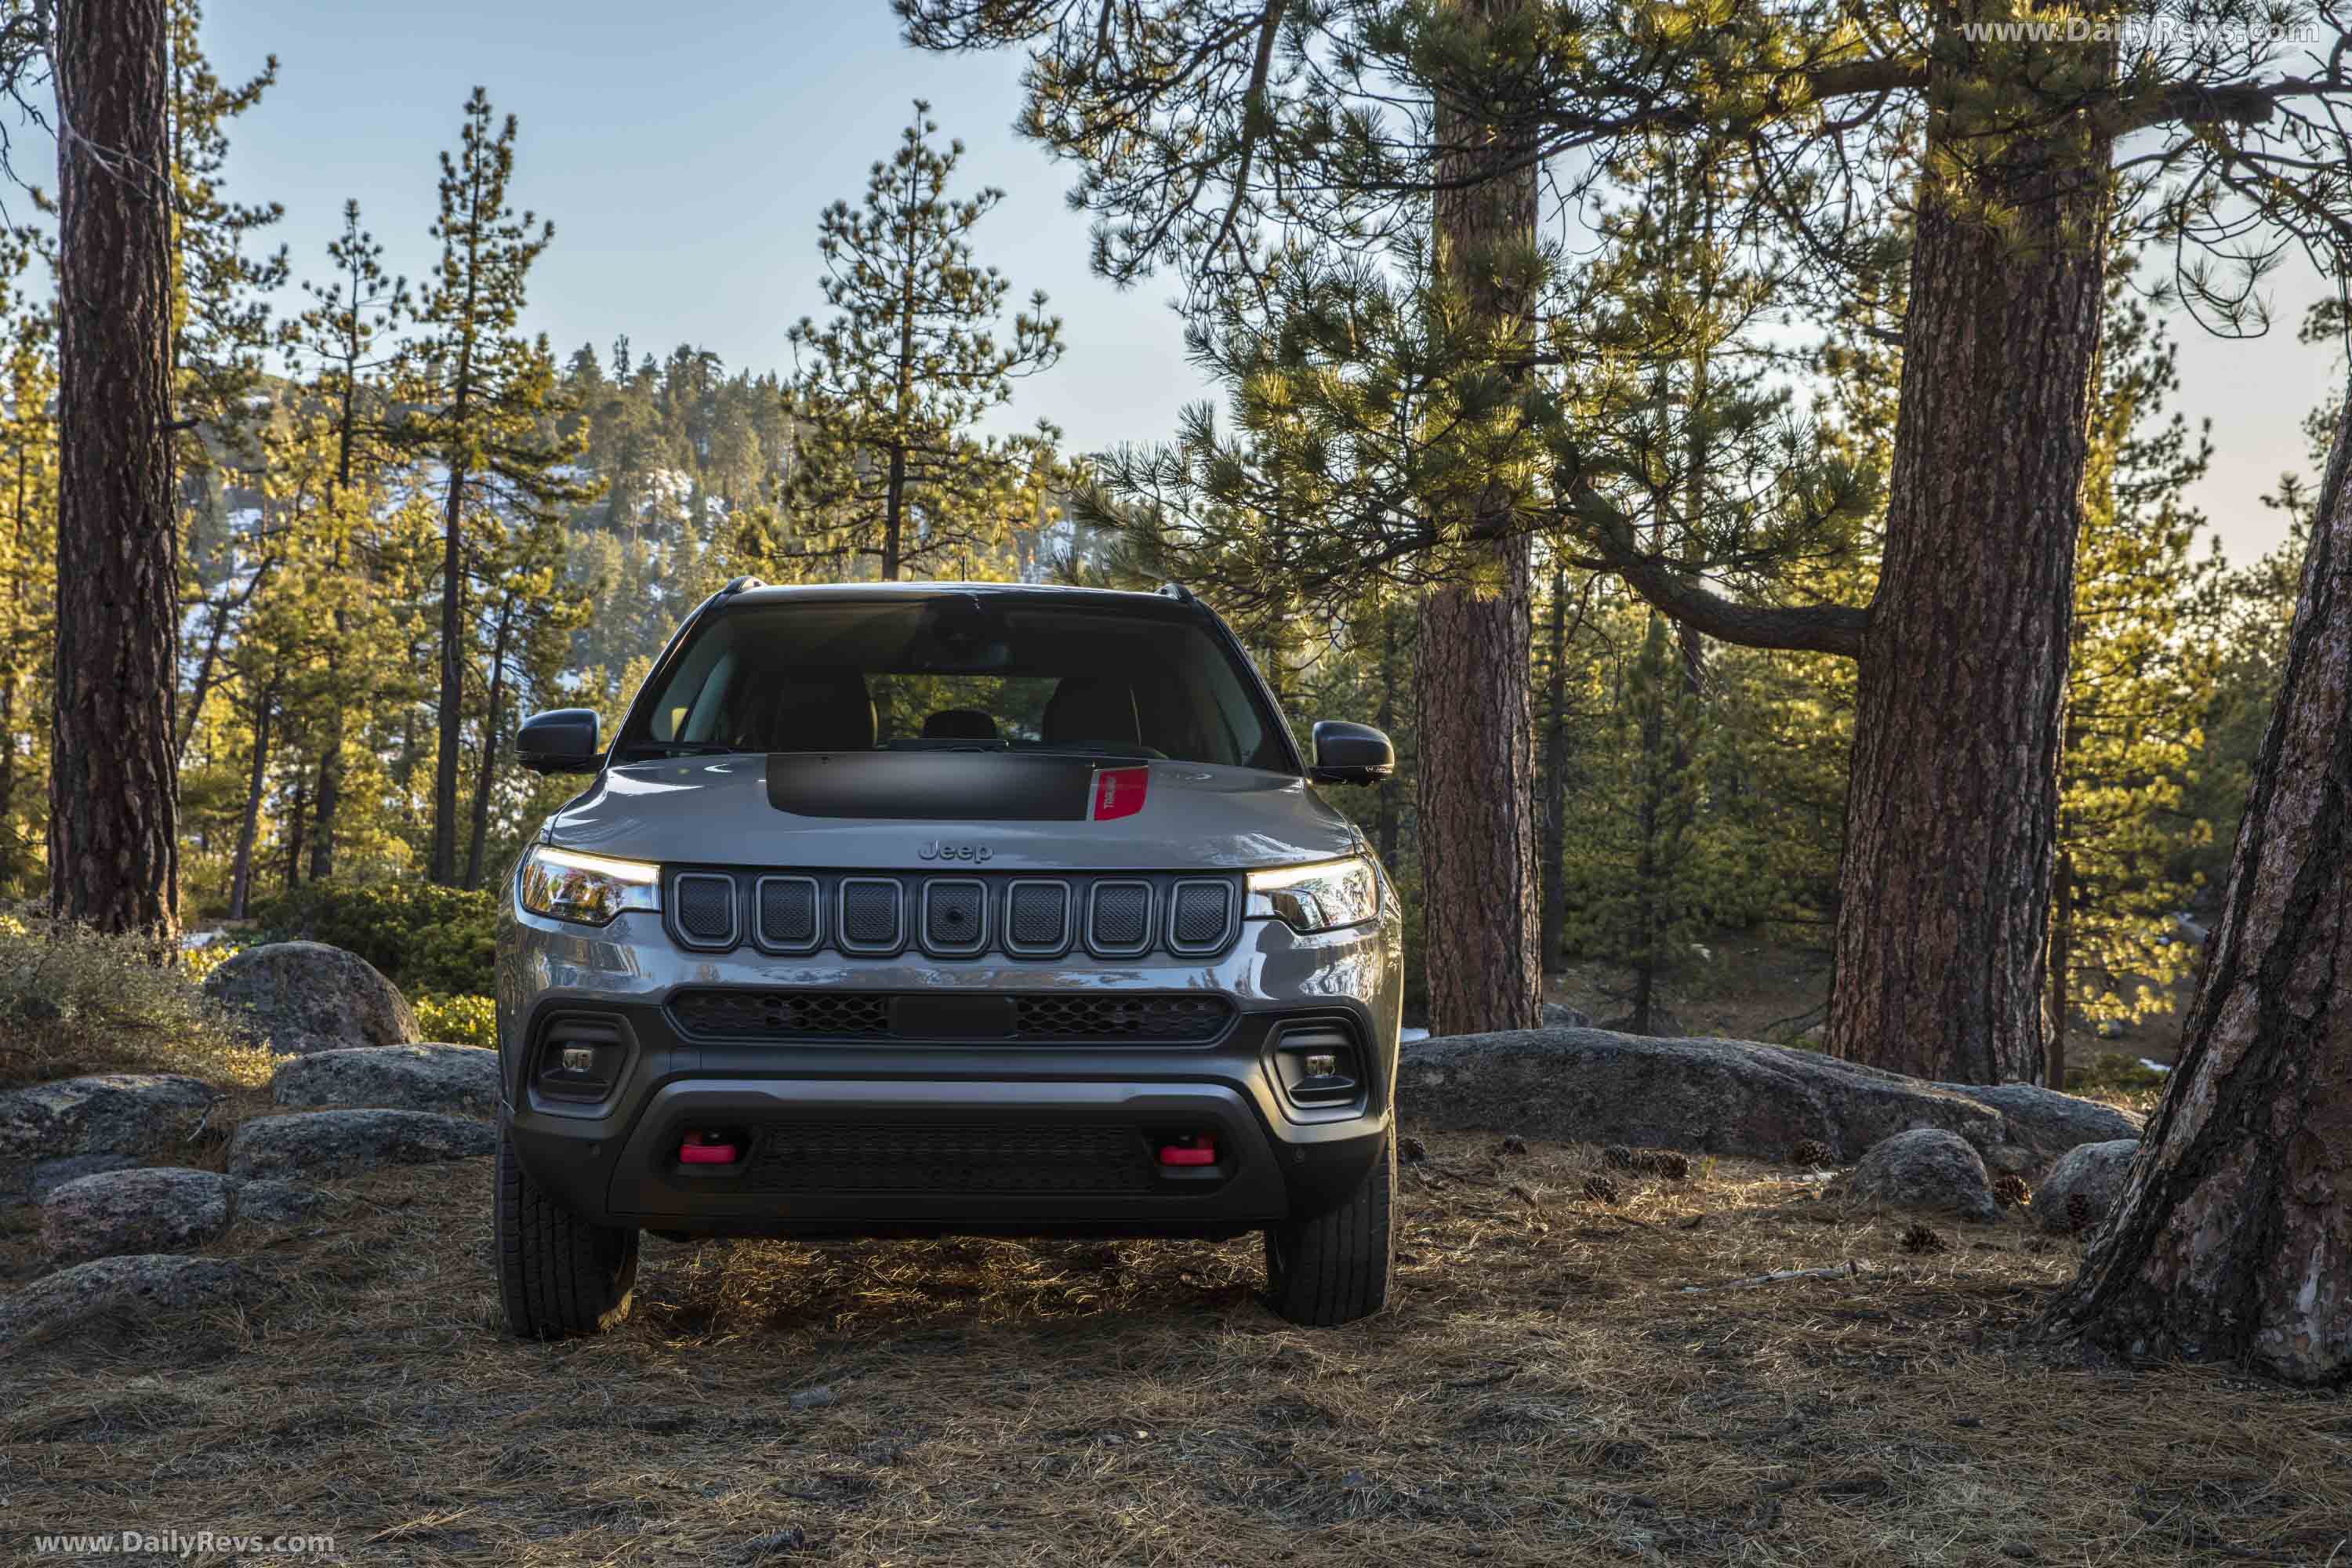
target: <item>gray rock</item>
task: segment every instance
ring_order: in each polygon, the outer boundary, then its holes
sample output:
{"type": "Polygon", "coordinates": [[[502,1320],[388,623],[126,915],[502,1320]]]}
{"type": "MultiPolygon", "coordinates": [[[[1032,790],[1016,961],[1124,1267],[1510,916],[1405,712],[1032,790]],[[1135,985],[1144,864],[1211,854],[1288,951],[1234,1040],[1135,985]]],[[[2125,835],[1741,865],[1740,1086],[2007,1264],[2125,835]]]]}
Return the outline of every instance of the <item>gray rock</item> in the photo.
{"type": "Polygon", "coordinates": [[[2065,1231],[2074,1227],[2072,1199],[2079,1194],[2084,1200],[2084,1225],[2087,1230],[2102,1224],[2122,1195],[2140,1146],[2137,1138],[2080,1145],[2060,1159],[2033,1192],[2032,1215],[2044,1230],[2065,1231]]]}
{"type": "Polygon", "coordinates": [[[1592,1019],[1581,1010],[1560,1003],[1544,1002],[1539,1008],[1541,1026],[1545,1028],[1582,1028],[1591,1026],[1592,1019]]]}
{"type": "Polygon", "coordinates": [[[88,1175],[135,1167],[140,1163],[140,1155],[129,1153],[100,1153],[72,1156],[36,1163],[33,1166],[23,1195],[28,1202],[40,1203],[58,1186],[88,1175]]]}
{"type": "Polygon", "coordinates": [[[53,1262],[68,1265],[113,1255],[178,1252],[203,1246],[226,1230],[230,1223],[232,1182],[217,1173],[178,1168],[142,1168],[87,1175],[55,1187],[42,1203],[40,1227],[44,1249],[53,1262]]]}
{"type": "Polygon", "coordinates": [[[0,1093],[0,1199],[14,1199],[104,1167],[106,1162],[153,1157],[190,1139],[200,1126],[219,1093],[195,1079],[180,1075],[121,1073],[62,1079],[0,1093]]]}
{"type": "Polygon", "coordinates": [[[1927,1126],[1956,1132],[2004,1172],[2037,1170],[2078,1142],[2137,1133],[2137,1121],[2105,1107],[2028,1086],[1943,1086],[1789,1047],[1724,1039],[1643,1037],[1589,1028],[1562,1028],[1453,1037],[1407,1042],[1401,1052],[1399,1099],[1409,1120],[1444,1130],[1486,1130],[1568,1142],[1670,1148],[1781,1161],[1804,1139],[1821,1142],[1834,1163],[1847,1163],[1893,1133],[1927,1126]]]}
{"type": "Polygon", "coordinates": [[[1991,1222],[1999,1216],[1985,1163],[1970,1142],[1951,1131],[1929,1128],[1897,1133],[1868,1149],[1847,1180],[1847,1194],[1860,1202],[1947,1212],[1972,1221],[1991,1222]]]}
{"type": "Polygon", "coordinates": [[[284,1226],[345,1207],[346,1201],[341,1195],[294,1182],[282,1180],[256,1180],[238,1183],[235,1190],[234,1220],[237,1225],[284,1226]]]}
{"type": "Polygon", "coordinates": [[[272,1075],[272,1099],[280,1106],[392,1108],[488,1117],[495,1112],[499,1095],[498,1053],[471,1046],[422,1043],[408,1045],[350,1047],[318,1052],[281,1061],[272,1075]]]}
{"type": "Polygon", "coordinates": [[[497,1136],[489,1123],[405,1110],[324,1110],[257,1119],[241,1124],[230,1144],[227,1163],[230,1174],[247,1179],[298,1177],[316,1179],[352,1175],[387,1165],[427,1163],[493,1153],[497,1136]]]}
{"type": "Polygon", "coordinates": [[[253,1300],[265,1292],[272,1282],[268,1273],[234,1259],[150,1254],[111,1257],[81,1263],[33,1282],[0,1302],[0,1349],[11,1349],[57,1333],[95,1315],[120,1310],[152,1312],[253,1300]]]}
{"type": "Polygon", "coordinates": [[[341,1047],[410,1044],[422,1034],[414,1012],[395,987],[370,964],[353,953],[321,943],[297,942],[261,945],[237,953],[208,974],[203,989],[241,1020],[250,1035],[278,1052],[302,1054],[341,1047]]]}

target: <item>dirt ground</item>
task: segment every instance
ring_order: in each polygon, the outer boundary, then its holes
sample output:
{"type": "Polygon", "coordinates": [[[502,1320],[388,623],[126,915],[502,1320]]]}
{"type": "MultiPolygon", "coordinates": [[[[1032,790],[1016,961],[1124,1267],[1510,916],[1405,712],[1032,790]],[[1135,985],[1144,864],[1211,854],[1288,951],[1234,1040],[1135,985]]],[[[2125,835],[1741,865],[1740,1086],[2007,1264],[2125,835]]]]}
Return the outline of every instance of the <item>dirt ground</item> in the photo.
{"type": "MultiPolygon", "coordinates": [[[[0,1494],[7,1550],[29,1555],[36,1531],[120,1529],[327,1532],[351,1563],[1559,1564],[1591,1562],[1764,1565],[2352,1563],[2352,1399],[2292,1394],[2221,1370],[2115,1370],[2021,1334],[2079,1253],[2011,1216],[1995,1227],[1935,1222],[1939,1250],[1906,1250],[1907,1217],[1853,1213],[1787,1169],[1702,1160],[1685,1182],[1614,1173],[1616,1205],[1587,1195],[1594,1152],[1544,1144],[1506,1154],[1493,1135],[1428,1136],[1429,1158],[1404,1169],[1394,1310],[1349,1330],[1298,1331],[1265,1312],[1252,1244],[648,1244],[635,1316],[604,1340],[541,1346],[503,1337],[488,1266],[487,1163],[387,1173],[352,1184],[350,1215],[229,1246],[287,1278],[288,1293],[248,1310],[89,1326],[0,1364],[0,1494]],[[1723,1289],[1746,1275],[1853,1263],[1856,1274],[1723,1289]]],[[[9,1285],[26,1277],[20,1223],[9,1285]]]]}

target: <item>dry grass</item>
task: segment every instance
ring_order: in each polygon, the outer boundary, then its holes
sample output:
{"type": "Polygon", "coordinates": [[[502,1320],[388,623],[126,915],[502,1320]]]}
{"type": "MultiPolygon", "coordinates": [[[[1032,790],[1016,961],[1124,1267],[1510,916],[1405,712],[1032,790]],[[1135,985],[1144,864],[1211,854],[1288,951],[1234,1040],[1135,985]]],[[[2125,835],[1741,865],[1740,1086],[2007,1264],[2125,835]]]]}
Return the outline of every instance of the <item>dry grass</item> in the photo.
{"type": "Polygon", "coordinates": [[[1906,1217],[1851,1213],[1780,1170],[1703,1160],[1688,1182],[1617,1170],[1614,1207],[1581,1196],[1599,1152],[1545,1145],[1502,1156],[1493,1137],[1429,1135],[1432,1159],[1405,1171],[1396,1309],[1373,1323],[1322,1333],[1286,1328],[1256,1303],[1257,1257],[1249,1244],[649,1244],[635,1316],[612,1337],[556,1347],[511,1343],[497,1327],[482,1165],[389,1173],[354,1184],[355,1218],[237,1243],[294,1282],[289,1295],[244,1313],[94,1328],[23,1354],[5,1372],[0,1482],[11,1529],[215,1527],[333,1531],[347,1560],[373,1563],[1392,1563],[1627,1562],[1802,1565],[2352,1561],[2352,1405],[2203,1370],[2103,1370],[2018,1337],[2078,1254],[2011,1220],[1995,1228],[1937,1223],[1943,1251],[1906,1252],[1906,1217]],[[1692,1294],[1682,1287],[1852,1259],[1864,1274],[1692,1294]]]}
{"type": "Polygon", "coordinates": [[[156,963],[153,949],[138,938],[105,935],[20,910],[0,912],[0,1088],[100,1072],[173,1072],[189,1074],[220,1084],[249,1086],[267,1083],[273,1058],[241,1038],[219,1006],[203,994],[200,980],[219,956],[209,949],[156,963]]]}

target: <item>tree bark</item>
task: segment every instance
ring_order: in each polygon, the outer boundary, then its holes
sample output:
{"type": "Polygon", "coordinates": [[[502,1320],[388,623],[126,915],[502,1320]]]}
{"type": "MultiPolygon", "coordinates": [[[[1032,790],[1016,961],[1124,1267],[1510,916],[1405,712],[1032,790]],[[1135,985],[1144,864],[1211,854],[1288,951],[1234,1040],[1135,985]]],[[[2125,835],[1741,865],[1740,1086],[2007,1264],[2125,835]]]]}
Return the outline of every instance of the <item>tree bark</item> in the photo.
{"type": "Polygon", "coordinates": [[[272,718],[277,689],[274,683],[261,693],[256,702],[248,793],[242,816],[234,860],[227,918],[236,921],[246,919],[257,837],[260,805],[265,790],[272,718]]]}
{"type": "MultiPolygon", "coordinates": [[[[1379,612],[1381,624],[1381,687],[1375,723],[1394,741],[1396,731],[1396,695],[1401,679],[1399,661],[1399,615],[1397,606],[1383,602],[1379,612]]],[[[1377,853],[1392,876],[1398,871],[1401,843],[1401,809],[1396,781],[1391,779],[1375,785],[1377,807],[1374,837],[1377,853]]]]}
{"type": "Polygon", "coordinates": [[[49,832],[50,900],[54,914],[113,931],[139,931],[166,941],[176,932],[177,879],[175,729],[177,580],[170,425],[171,254],[165,0],[58,0],[52,54],[58,118],[59,468],[57,637],[49,832]]]}
{"type": "Polygon", "coordinates": [[[1988,1083],[2040,1076],[2042,987],[2062,717],[2091,383],[2100,329],[2109,176],[2107,145],[2081,122],[2005,140],[1979,124],[1985,101],[2018,99],[1968,58],[1948,5],[1938,18],[1955,50],[1939,50],[1931,68],[1927,166],[1919,188],[1884,565],[1862,647],[1827,1041],[1832,1055],[1939,1080],[1988,1083]]]}
{"type": "Polygon", "coordinates": [[[2097,1236],[2079,1278],[2054,1305],[2048,1322],[2135,1359],[2233,1360],[2302,1384],[2352,1384],[2352,406],[2337,426],[2288,649],[2284,683],[2256,766],[2223,906],[2166,1097],[2147,1133],[2124,1197],[2097,1236]]]}
{"type": "Polygon", "coordinates": [[[511,626],[512,605],[510,601],[501,605],[493,647],[483,740],[471,815],[468,849],[463,885],[470,890],[481,885],[489,807],[501,733],[505,666],[511,626]]]}
{"type": "Polygon", "coordinates": [[[464,489],[467,477],[462,467],[451,467],[445,519],[440,627],[440,655],[433,831],[428,863],[428,879],[442,885],[455,884],[457,869],[456,834],[464,684],[462,526],[464,489]]]}
{"type": "Polygon", "coordinates": [[[1542,796],[1539,848],[1539,963],[1548,973],[1560,965],[1565,919],[1565,840],[1567,742],[1565,661],[1568,582],[1565,571],[1555,568],[1551,583],[1552,618],[1549,633],[1541,777],[1542,796]]]}
{"type": "MultiPolygon", "coordinates": [[[[1527,537],[1514,526],[1512,492],[1499,478],[1445,528],[1483,554],[1486,582],[1434,585],[1422,598],[1417,668],[1420,729],[1418,816],[1431,1027],[1440,1035],[1536,1026],[1540,992],[1532,717],[1528,692],[1532,568],[1527,537]]],[[[1439,93],[1437,184],[1433,204],[1436,266],[1499,345],[1526,337],[1533,309],[1518,261],[1533,242],[1537,179],[1535,162],[1451,92],[1439,93]]],[[[1472,25],[1494,26],[1522,12],[1528,0],[1452,0],[1472,25]]]]}
{"type": "Polygon", "coordinates": [[[2063,1091],[2066,1084],[2068,1018],[2071,1007],[2070,975],[2073,942],[2074,889],[2071,855],[2062,850],[2056,858],[2053,877],[2053,906],[2049,963],[2050,1001],[2042,1080],[2046,1087],[2063,1091]]]}
{"type": "Polygon", "coordinates": [[[329,715],[330,737],[320,763],[315,797],[314,824],[310,854],[310,878],[315,883],[331,879],[334,868],[335,834],[342,772],[342,745],[341,714],[329,715]]]}

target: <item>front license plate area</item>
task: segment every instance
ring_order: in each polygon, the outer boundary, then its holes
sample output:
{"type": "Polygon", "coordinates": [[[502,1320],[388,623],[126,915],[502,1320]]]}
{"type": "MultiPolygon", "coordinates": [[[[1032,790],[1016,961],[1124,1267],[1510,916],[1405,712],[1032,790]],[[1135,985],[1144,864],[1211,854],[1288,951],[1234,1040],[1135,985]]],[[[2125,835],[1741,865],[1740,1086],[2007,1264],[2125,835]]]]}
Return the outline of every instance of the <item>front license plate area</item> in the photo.
{"type": "Polygon", "coordinates": [[[892,1036],[907,1039],[963,1040],[1011,1038],[1015,1032],[1015,999],[1006,996],[908,995],[892,998],[889,1006],[889,1026],[892,1036]]]}

